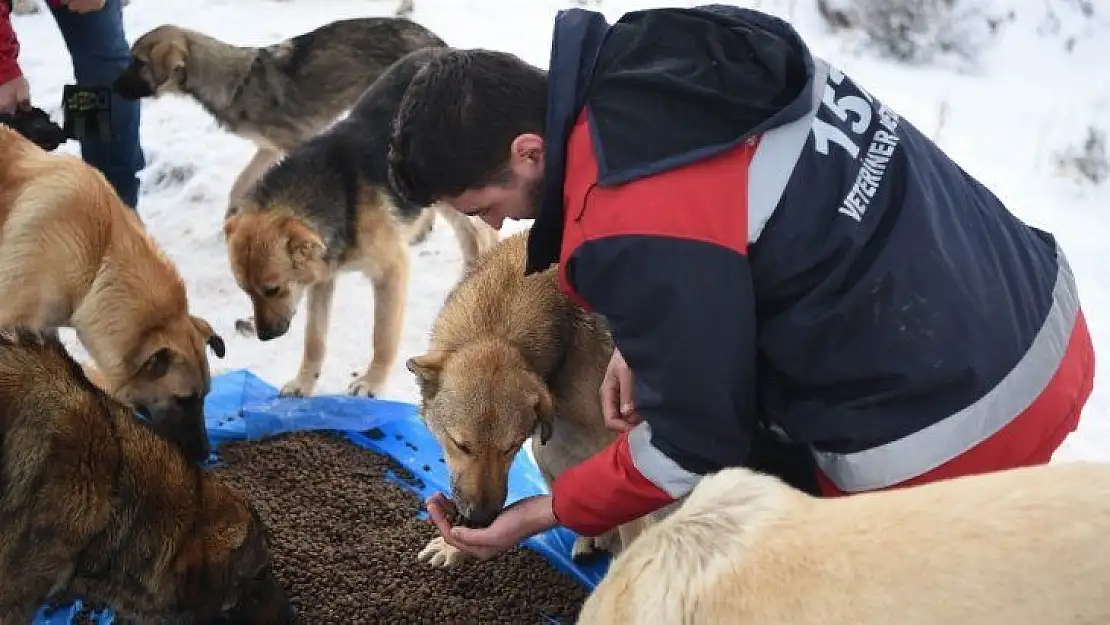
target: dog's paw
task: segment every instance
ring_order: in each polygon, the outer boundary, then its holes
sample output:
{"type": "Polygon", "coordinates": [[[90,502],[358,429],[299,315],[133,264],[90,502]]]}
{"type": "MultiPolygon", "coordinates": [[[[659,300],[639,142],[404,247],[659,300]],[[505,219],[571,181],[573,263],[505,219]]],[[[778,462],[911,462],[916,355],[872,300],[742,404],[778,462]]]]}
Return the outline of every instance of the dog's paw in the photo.
{"type": "Polygon", "coordinates": [[[350,383],[348,387],[348,394],[357,397],[364,397],[371,398],[376,396],[379,392],[382,385],[382,381],[375,381],[370,379],[366,374],[357,378],[350,383]]]}
{"type": "Polygon", "coordinates": [[[593,538],[583,537],[577,537],[572,545],[571,554],[572,561],[578,562],[593,557],[603,550],[602,546],[593,538]]]}
{"type": "Polygon", "coordinates": [[[616,531],[611,531],[593,539],[593,549],[596,551],[607,552],[614,555],[620,553],[622,546],[620,534],[616,531]]]}
{"type": "Polygon", "coordinates": [[[441,568],[451,568],[469,559],[466,553],[450,545],[441,537],[436,537],[429,542],[417,557],[419,561],[427,563],[434,567],[441,568]]]}
{"type": "Polygon", "coordinates": [[[285,384],[279,391],[279,396],[284,397],[305,397],[311,395],[314,387],[314,382],[303,380],[300,376],[285,384]]]}

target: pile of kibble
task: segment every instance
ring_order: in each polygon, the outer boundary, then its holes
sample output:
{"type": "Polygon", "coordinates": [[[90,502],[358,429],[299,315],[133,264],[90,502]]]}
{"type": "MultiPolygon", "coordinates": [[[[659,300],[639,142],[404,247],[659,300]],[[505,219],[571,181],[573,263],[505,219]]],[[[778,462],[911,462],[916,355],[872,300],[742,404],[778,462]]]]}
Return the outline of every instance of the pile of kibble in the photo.
{"type": "Polygon", "coordinates": [[[409,623],[530,623],[573,622],[588,591],[535,553],[519,547],[488,562],[470,561],[450,569],[439,569],[417,560],[417,555],[436,533],[434,526],[416,516],[422,503],[410,492],[385,478],[386,471],[404,471],[388,457],[360,448],[339,435],[324,433],[293,433],[261,441],[228,444],[221,449],[222,465],[211,469],[250,498],[272,534],[275,574],[288,590],[303,624],[409,623]]]}

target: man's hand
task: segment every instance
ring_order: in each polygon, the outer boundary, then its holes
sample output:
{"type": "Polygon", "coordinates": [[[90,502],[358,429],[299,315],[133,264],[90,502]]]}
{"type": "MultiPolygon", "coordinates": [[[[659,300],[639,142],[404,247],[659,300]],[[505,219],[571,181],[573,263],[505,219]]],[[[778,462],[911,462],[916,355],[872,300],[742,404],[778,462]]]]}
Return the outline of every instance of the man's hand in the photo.
{"type": "Polygon", "coordinates": [[[25,109],[30,107],[30,95],[29,84],[25,77],[20,76],[0,86],[0,114],[5,114],[9,115],[13,114],[20,109],[25,109]]]}
{"type": "Polygon", "coordinates": [[[550,495],[539,495],[523,499],[504,509],[491,525],[483,529],[452,527],[445,512],[451,504],[443,493],[436,493],[425,502],[430,518],[446,542],[464,552],[481,560],[487,560],[517,545],[527,538],[557,526],[550,495]]]}
{"type": "Polygon", "coordinates": [[[633,394],[633,375],[619,350],[614,349],[600,389],[602,409],[605,424],[609,429],[619,432],[627,431],[637,424],[641,420],[635,411],[635,406],[633,394]]]}
{"type": "Polygon", "coordinates": [[[77,13],[87,13],[102,10],[105,4],[105,0],[61,0],[61,4],[71,11],[77,13]]]}

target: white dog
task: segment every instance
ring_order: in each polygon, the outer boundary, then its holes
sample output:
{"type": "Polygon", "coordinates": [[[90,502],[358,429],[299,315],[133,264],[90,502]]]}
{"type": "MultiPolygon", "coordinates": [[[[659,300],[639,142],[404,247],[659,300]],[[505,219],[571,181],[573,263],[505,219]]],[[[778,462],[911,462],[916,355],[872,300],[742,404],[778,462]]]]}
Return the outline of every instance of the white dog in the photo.
{"type": "Polygon", "coordinates": [[[895,490],[830,499],[813,498],[774,478],[742,469],[728,469],[703,480],[673,515],[646,530],[625,552],[615,558],[608,573],[583,606],[579,625],[1110,625],[1110,464],[1076,462],[997,472],[895,490]]]}

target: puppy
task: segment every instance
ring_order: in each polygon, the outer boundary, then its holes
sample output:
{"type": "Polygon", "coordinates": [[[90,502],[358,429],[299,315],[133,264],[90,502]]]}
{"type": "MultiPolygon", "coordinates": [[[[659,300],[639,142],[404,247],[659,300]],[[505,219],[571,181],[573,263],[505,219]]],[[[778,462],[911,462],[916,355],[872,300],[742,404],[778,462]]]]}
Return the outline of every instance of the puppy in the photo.
{"type": "Polygon", "coordinates": [[[0,331],[0,500],[0,624],[29,623],[40,605],[80,599],[115,610],[118,619],[174,623],[230,623],[266,625],[293,624],[294,613],[285,592],[272,575],[267,531],[247,500],[183,456],[178,448],[135,419],[130,409],[93,385],[54,334],[15,327],[0,331]]]}
{"type": "Polygon", "coordinates": [[[244,199],[241,210],[224,221],[229,262],[238,285],[252,299],[254,332],[260,340],[270,340],[285,335],[304,293],[308,294],[306,335],[302,361],[296,377],[281,388],[282,396],[307,396],[313,392],[322,368],[336,277],[342,272],[358,271],[369,277],[373,290],[373,354],[365,373],[350,383],[349,394],[370,397],[380,392],[398,357],[411,264],[408,247],[426,234],[434,215],[442,216],[454,229],[466,265],[497,240],[497,232],[477,219],[468,217],[444,203],[427,208],[402,202],[388,182],[387,165],[389,124],[413,75],[444,48],[427,48],[407,55],[388,69],[361,97],[346,118],[304,143],[266,173],[244,199]]]}
{"type": "Polygon", "coordinates": [[[951,625],[1098,625],[1110,622],[1110,464],[1077,462],[1004,471],[894,490],[821,500],[793,489],[776,478],[744,469],[729,469],[703,479],[675,513],[646,530],[612,565],[581,611],[578,625],[645,625],[659,623],[759,625],[951,625]]]}
{"type": "Polygon", "coordinates": [[[203,401],[211,383],[206,344],[221,358],[225,353],[224,342],[204,319],[189,314],[185,285],[172,262],[162,254],[131,209],[124,205],[102,174],[75,156],[46,152],[9,128],[0,129],[0,326],[16,324],[42,329],[72,327],[103,375],[105,387],[118,398],[152,420],[159,431],[180,444],[191,459],[204,460],[210,452],[203,416],[203,401]]]}
{"type": "MultiPolygon", "coordinates": [[[[605,448],[617,435],[604,427],[598,393],[614,345],[601,319],[572,304],[558,289],[556,269],[525,277],[526,232],[510,236],[478,259],[474,267],[449,294],[433,326],[429,352],[406,360],[406,367],[416,376],[421,394],[421,414],[442,447],[451,478],[451,497],[465,524],[485,527],[500,513],[506,501],[509,470],[519,450],[530,437],[537,465],[549,487],[559,474],[605,448]]],[[[650,519],[645,517],[595,539],[580,537],[575,542],[571,555],[578,559],[599,550],[620,552],[650,519]]],[[[436,566],[453,566],[466,559],[465,554],[436,537],[418,556],[436,566]]]]}
{"type": "Polygon", "coordinates": [[[435,33],[405,18],[363,17],[333,21],[309,32],[264,47],[238,46],[183,27],[163,25],[144,33],[132,45],[130,66],[115,80],[114,89],[123,97],[133,99],[158,97],[171,93],[190,96],[230,132],[255,143],[258,150],[236,179],[229,194],[228,213],[237,209],[239,201],[265,171],[296,146],[328,127],[397,59],[416,49],[446,45],[435,33]]]}

